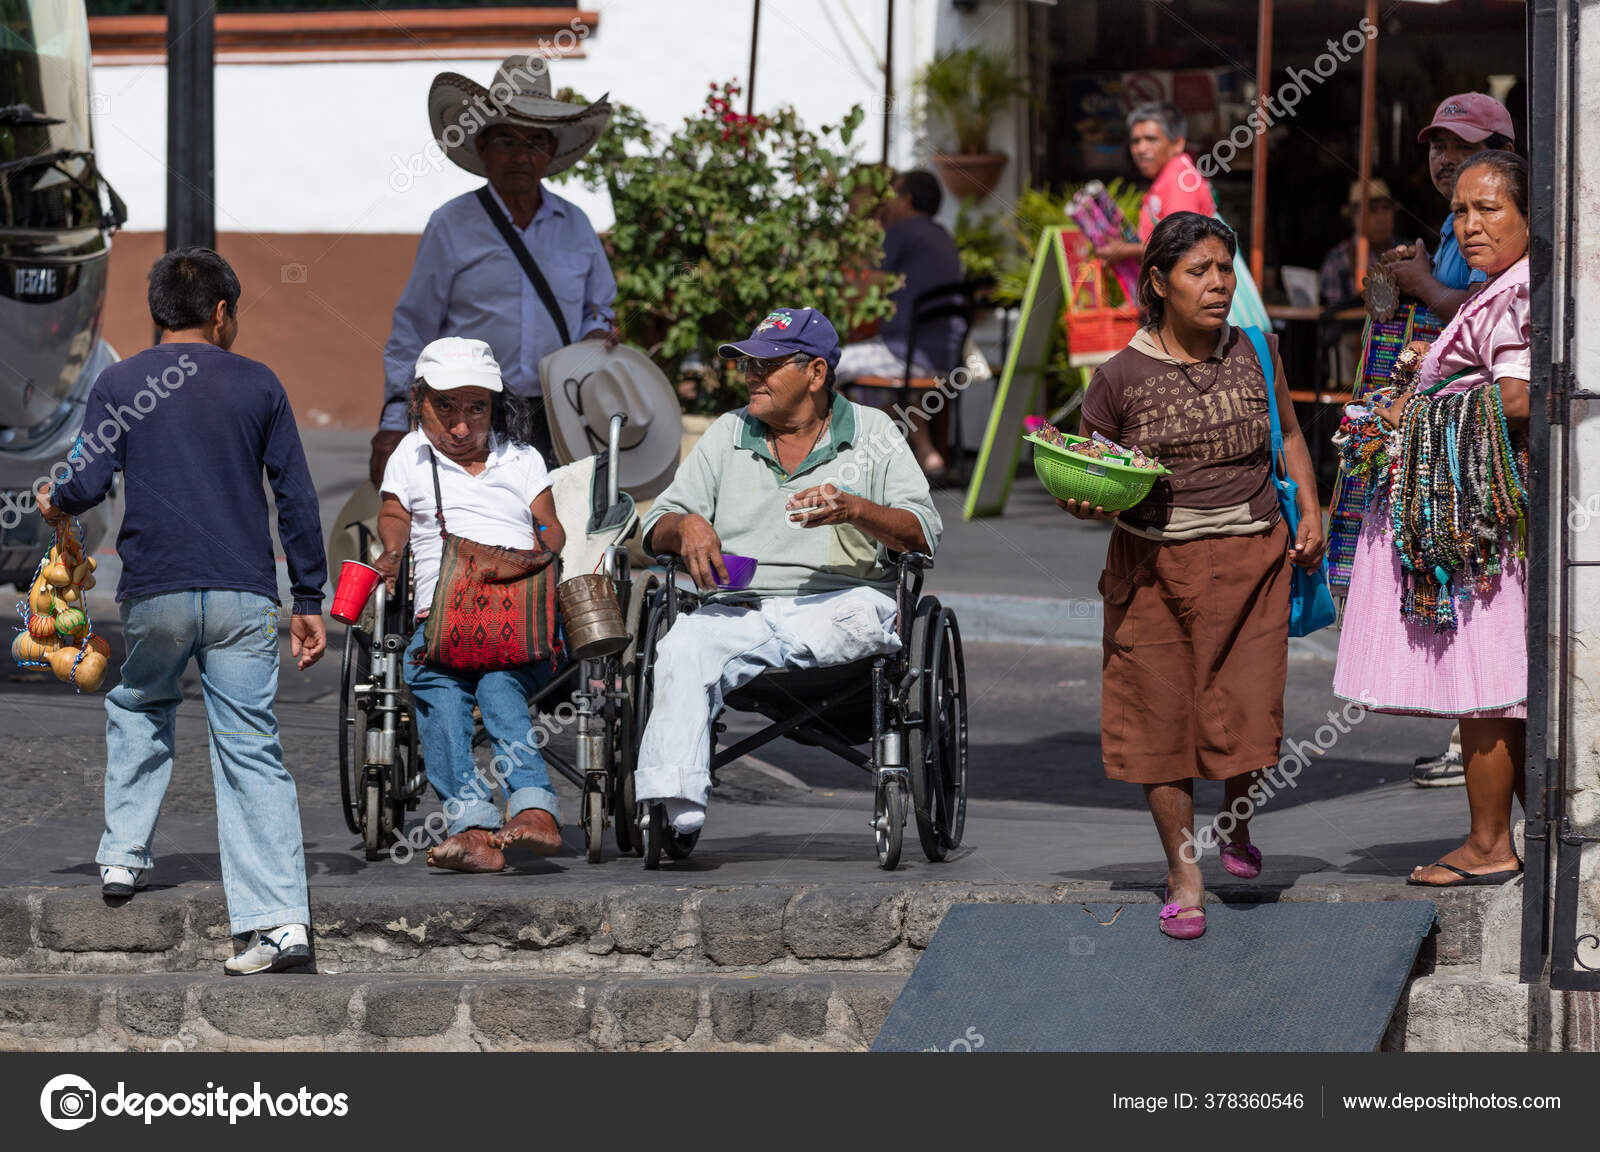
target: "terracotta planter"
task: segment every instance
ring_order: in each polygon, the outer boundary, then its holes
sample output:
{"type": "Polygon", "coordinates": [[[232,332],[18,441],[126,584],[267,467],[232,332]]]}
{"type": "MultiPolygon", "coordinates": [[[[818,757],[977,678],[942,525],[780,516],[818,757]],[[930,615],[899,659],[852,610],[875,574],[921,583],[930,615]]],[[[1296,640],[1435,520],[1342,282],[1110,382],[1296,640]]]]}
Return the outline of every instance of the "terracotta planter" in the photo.
{"type": "Polygon", "coordinates": [[[946,190],[955,198],[980,200],[988,196],[996,186],[1009,158],[1007,154],[998,152],[977,154],[933,154],[933,163],[946,190]]]}

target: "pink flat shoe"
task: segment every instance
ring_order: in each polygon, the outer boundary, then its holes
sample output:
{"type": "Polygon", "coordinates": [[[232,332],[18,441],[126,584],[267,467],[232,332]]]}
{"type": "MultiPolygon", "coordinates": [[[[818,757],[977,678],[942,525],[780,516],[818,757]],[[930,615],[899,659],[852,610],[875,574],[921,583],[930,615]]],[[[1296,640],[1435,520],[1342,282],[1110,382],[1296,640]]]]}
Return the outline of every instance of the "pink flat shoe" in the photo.
{"type": "Polygon", "coordinates": [[[1224,867],[1233,876],[1244,879],[1253,879],[1258,877],[1261,871],[1262,855],[1258,848],[1250,843],[1241,844],[1227,843],[1220,849],[1220,856],[1224,867]]]}
{"type": "MultiPolygon", "coordinates": [[[[1199,906],[1181,906],[1175,902],[1167,902],[1162,908],[1159,915],[1159,928],[1162,933],[1174,939],[1183,940],[1195,939],[1204,934],[1206,925],[1203,908],[1199,906]],[[1177,919],[1182,912],[1199,911],[1200,916],[1183,919],[1177,919]]],[[[1165,894],[1170,896],[1170,890],[1165,894]]]]}

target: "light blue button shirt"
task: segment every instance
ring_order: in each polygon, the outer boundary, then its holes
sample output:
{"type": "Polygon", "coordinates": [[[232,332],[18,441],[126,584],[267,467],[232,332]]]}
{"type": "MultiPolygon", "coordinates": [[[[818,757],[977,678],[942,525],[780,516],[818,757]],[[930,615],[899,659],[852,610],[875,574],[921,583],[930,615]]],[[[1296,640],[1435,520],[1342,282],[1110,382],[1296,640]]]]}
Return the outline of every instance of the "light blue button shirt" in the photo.
{"type": "Polygon", "coordinates": [[[1432,270],[1435,279],[1445,287],[1458,290],[1468,288],[1472,283],[1487,280],[1486,273],[1471,268],[1461,251],[1453,229],[1454,216],[1453,212],[1446,217],[1440,232],[1440,242],[1432,259],[1432,270]]]}
{"type": "MultiPolygon", "coordinates": [[[[413,384],[415,361],[425,345],[443,336],[458,336],[483,340],[491,347],[508,390],[523,397],[540,395],[539,360],[563,345],[556,325],[501,234],[485,212],[474,191],[450,200],[433,213],[422,235],[412,272],[395,309],[392,331],[385,348],[385,397],[380,428],[407,429],[406,409],[413,384]]],[[[555,294],[573,341],[613,325],[616,283],[599,239],[584,212],[543,186],[542,204],[521,236],[555,294]]],[[[497,193],[494,202],[511,218],[497,193]]]]}

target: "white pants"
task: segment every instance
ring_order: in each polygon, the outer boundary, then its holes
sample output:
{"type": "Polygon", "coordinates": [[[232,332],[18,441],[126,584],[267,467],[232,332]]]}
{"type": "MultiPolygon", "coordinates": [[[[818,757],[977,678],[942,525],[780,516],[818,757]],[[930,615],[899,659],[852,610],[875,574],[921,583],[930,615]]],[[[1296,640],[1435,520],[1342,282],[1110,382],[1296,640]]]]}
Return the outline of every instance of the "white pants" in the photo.
{"type": "Polygon", "coordinates": [[[766,669],[803,669],[842,664],[899,650],[893,598],[874,589],[863,587],[830,593],[764,599],[759,609],[711,605],[679,617],[661,641],[655,663],[652,707],[643,736],[635,776],[636,798],[641,801],[677,798],[706,806],[710,789],[710,727],[727,694],[750,682],[766,669]]]}

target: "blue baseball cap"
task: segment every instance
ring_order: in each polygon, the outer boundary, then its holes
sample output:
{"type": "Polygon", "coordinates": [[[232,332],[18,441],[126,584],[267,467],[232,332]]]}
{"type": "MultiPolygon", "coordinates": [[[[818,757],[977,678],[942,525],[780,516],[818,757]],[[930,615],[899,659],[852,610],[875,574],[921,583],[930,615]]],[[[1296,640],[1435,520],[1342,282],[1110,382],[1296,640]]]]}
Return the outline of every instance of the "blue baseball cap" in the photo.
{"type": "Polygon", "coordinates": [[[836,368],[841,354],[839,339],[834,327],[820,311],[809,308],[775,308],[765,316],[747,339],[734,343],[724,343],[718,347],[717,354],[725,359],[746,356],[762,359],[775,359],[801,353],[825,359],[830,368],[836,368]]]}

